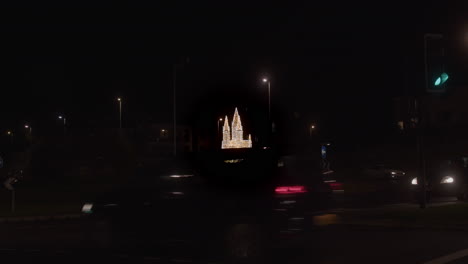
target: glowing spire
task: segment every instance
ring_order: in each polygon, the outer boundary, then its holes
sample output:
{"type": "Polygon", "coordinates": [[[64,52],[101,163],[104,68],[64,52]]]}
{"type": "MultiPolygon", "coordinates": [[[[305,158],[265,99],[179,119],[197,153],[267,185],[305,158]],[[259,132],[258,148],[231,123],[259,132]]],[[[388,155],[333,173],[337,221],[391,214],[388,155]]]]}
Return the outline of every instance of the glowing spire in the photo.
{"type": "Polygon", "coordinates": [[[233,131],[238,130],[242,130],[242,126],[239,114],[238,113],[237,107],[236,106],[234,115],[233,119],[232,126],[233,131]]]}
{"type": "Polygon", "coordinates": [[[224,121],[225,119],[223,127],[223,131],[228,131],[229,133],[230,129],[228,122],[228,118],[226,114],[224,121]]]}

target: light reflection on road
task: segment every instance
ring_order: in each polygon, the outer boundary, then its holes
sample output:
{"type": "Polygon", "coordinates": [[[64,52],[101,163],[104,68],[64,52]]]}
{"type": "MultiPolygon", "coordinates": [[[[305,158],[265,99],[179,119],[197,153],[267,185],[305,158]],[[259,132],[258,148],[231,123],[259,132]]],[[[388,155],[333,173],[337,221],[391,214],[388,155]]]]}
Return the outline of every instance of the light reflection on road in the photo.
{"type": "Polygon", "coordinates": [[[323,215],[313,216],[312,219],[314,225],[317,226],[324,226],[329,225],[336,224],[340,223],[340,218],[338,215],[334,214],[325,214],[323,215]]]}

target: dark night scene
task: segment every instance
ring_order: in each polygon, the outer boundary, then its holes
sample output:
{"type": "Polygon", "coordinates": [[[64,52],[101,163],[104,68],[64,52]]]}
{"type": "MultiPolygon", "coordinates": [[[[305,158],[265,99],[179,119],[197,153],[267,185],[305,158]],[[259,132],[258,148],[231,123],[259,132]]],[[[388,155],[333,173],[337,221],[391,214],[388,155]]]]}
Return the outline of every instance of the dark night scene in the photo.
{"type": "Polygon", "coordinates": [[[468,263],[468,153],[468,2],[464,1],[145,1],[45,1],[11,1],[0,4],[0,256],[4,263],[125,263],[280,264],[398,263],[443,264],[468,263]]]}

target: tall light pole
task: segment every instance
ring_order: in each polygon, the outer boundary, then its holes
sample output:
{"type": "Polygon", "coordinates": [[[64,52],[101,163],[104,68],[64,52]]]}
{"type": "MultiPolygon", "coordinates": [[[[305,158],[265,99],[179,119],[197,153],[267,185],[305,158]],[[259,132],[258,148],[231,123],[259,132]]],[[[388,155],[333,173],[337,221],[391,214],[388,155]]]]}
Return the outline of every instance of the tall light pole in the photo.
{"type": "Polygon", "coordinates": [[[220,123],[224,120],[221,118],[219,118],[217,122],[217,129],[218,127],[217,132],[217,138],[219,138],[220,132],[220,123]]]}
{"type": "Polygon", "coordinates": [[[263,78],[262,81],[268,85],[268,115],[270,120],[271,118],[271,98],[270,93],[271,89],[271,85],[270,81],[266,78],[263,78]]]}
{"type": "Polygon", "coordinates": [[[66,133],[66,117],[62,115],[60,115],[59,114],[58,119],[63,120],[63,125],[64,137],[66,133]]]}
{"type": "Polygon", "coordinates": [[[30,137],[32,138],[32,128],[29,124],[25,124],[24,127],[24,128],[29,130],[30,137]]]}
{"type": "Polygon", "coordinates": [[[58,119],[63,120],[63,125],[66,126],[66,118],[64,116],[60,115],[59,114],[58,119]]]}
{"type": "Polygon", "coordinates": [[[314,125],[313,123],[310,127],[310,137],[312,137],[312,134],[316,127],[315,123],[314,125]]]}
{"type": "Polygon", "coordinates": [[[122,129],[122,101],[121,97],[118,97],[117,100],[119,104],[119,128],[122,129]]]}
{"type": "Polygon", "coordinates": [[[176,106],[177,96],[176,98],[177,78],[177,73],[178,67],[182,67],[186,64],[189,63],[189,58],[185,58],[185,62],[177,62],[173,63],[173,155],[177,157],[177,119],[176,110],[177,110],[176,106]]]}
{"type": "Polygon", "coordinates": [[[177,68],[177,64],[174,64],[173,67],[173,155],[176,156],[177,154],[177,148],[176,129],[176,88],[177,68]]]}
{"type": "Polygon", "coordinates": [[[10,143],[13,144],[13,133],[11,131],[7,131],[7,134],[10,138],[10,143]]]}

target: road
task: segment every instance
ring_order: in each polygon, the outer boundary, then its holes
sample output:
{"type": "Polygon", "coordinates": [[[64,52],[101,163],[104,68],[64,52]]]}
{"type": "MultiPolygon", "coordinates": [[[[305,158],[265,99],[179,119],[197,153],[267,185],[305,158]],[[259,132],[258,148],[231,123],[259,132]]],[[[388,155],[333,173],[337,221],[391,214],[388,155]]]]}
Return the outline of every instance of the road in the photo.
{"type": "MultiPolygon", "coordinates": [[[[324,264],[345,263],[424,263],[453,253],[468,248],[468,232],[441,230],[434,231],[428,230],[411,230],[355,229],[336,226],[326,226],[309,231],[304,238],[294,246],[288,246],[269,251],[274,260],[270,263],[319,263],[324,264]]],[[[173,243],[170,247],[166,244],[149,249],[140,249],[113,251],[109,250],[98,250],[105,241],[98,238],[102,235],[96,230],[93,231],[94,235],[89,238],[90,223],[85,220],[64,220],[55,222],[21,223],[3,224],[0,228],[0,258],[3,263],[71,263],[99,263],[165,263],[223,263],[219,259],[215,258],[217,251],[200,256],[183,250],[181,246],[173,243]]],[[[460,258],[453,263],[466,263],[468,259],[460,258]]],[[[434,262],[440,264],[446,262],[434,262]]]]}

